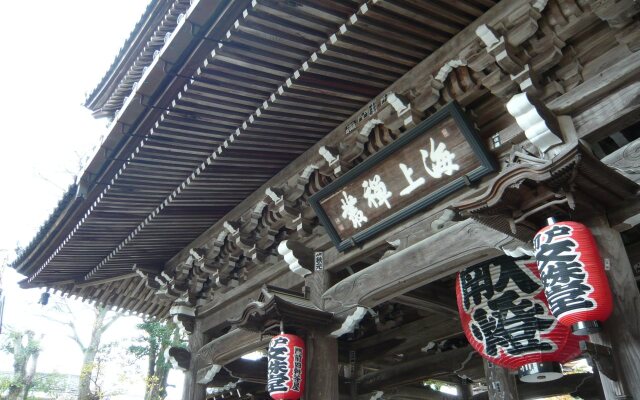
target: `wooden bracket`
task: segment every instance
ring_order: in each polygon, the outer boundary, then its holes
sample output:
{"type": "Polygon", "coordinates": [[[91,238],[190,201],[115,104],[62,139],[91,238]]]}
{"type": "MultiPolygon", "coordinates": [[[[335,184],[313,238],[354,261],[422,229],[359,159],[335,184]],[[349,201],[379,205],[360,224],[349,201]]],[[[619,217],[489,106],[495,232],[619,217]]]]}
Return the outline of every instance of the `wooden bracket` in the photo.
{"type": "Polygon", "coordinates": [[[580,349],[587,358],[591,366],[596,368],[611,380],[618,381],[618,376],[613,358],[613,353],[610,347],[584,341],[580,341],[580,349]]]}

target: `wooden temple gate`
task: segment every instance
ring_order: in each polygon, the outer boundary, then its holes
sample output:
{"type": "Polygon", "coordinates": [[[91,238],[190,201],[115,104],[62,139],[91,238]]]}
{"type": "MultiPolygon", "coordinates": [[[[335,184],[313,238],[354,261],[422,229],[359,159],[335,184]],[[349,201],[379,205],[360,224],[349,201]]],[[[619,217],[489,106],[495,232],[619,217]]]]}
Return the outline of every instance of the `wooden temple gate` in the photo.
{"type": "MultiPolygon", "coordinates": [[[[271,337],[283,328],[305,339],[307,355],[305,399],[523,399],[572,393],[588,399],[640,398],[640,295],[638,288],[640,253],[639,157],[640,140],[640,4],[631,0],[485,0],[441,2],[405,0],[230,2],[228,30],[219,22],[206,34],[195,11],[218,2],[194,1],[157,57],[166,61],[184,29],[202,33],[189,39],[194,43],[216,33],[203,65],[192,69],[184,88],[150,131],[169,140],[173,132],[195,132],[190,149],[174,149],[195,154],[217,122],[238,126],[128,237],[77,281],[80,264],[63,281],[52,278],[58,250],[24,285],[45,286],[126,309],[154,303],[142,313],[174,318],[189,334],[189,351],[172,349],[172,356],[185,372],[184,400],[221,399],[267,399],[267,361],[242,358],[250,352],[265,351],[271,337]],[[513,372],[484,360],[466,341],[456,302],[455,277],[460,270],[505,256],[533,260],[532,238],[550,216],[584,223],[595,235],[613,294],[614,310],[601,333],[591,334],[582,352],[594,369],[544,384],[518,382],[513,372]],[[424,386],[432,378],[456,387],[458,395],[447,395],[424,386]],[[257,108],[248,118],[236,120],[233,103],[257,108]],[[255,104],[247,99],[249,89],[265,99],[255,104]],[[166,211],[195,204],[192,214],[166,211]],[[145,248],[162,253],[154,259],[145,258],[145,248]],[[314,42],[315,32],[325,30],[325,40],[314,42]],[[190,122],[177,111],[203,117],[190,122]]],[[[134,92],[114,121],[136,104],[148,105],[149,98],[134,92]]],[[[155,166],[149,143],[133,151],[155,166]]],[[[167,61],[164,70],[177,79],[186,74],[167,61]]],[[[190,63],[201,63],[196,44],[190,63]]]]}

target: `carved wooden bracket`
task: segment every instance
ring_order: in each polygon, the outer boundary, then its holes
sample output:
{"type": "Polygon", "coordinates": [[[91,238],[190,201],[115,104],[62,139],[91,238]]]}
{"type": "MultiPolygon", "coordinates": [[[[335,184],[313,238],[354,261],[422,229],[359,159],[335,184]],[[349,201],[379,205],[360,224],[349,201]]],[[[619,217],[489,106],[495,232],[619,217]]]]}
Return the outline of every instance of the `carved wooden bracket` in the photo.
{"type": "Polygon", "coordinates": [[[518,124],[524,131],[527,138],[544,154],[552,147],[563,143],[557,117],[541,102],[534,97],[527,93],[521,93],[513,96],[506,105],[509,112],[516,120],[518,124]]]}
{"type": "Polygon", "coordinates": [[[174,322],[181,328],[185,330],[188,334],[192,334],[194,330],[195,324],[195,307],[191,306],[185,298],[183,298],[173,303],[175,304],[170,309],[169,315],[173,317],[174,322]]]}
{"type": "MultiPolygon", "coordinates": [[[[556,213],[567,215],[570,211],[575,216],[592,213],[595,206],[610,210],[628,200],[635,198],[639,189],[638,185],[619,174],[595,158],[587,148],[579,144],[564,151],[546,163],[531,163],[517,164],[505,169],[489,183],[488,187],[476,196],[456,203],[452,207],[463,215],[471,217],[499,231],[516,236],[524,241],[530,240],[538,229],[546,223],[546,218],[556,213]]],[[[525,254],[531,250],[526,247],[510,245],[504,248],[506,253],[513,251],[525,254]]]]}
{"type": "Polygon", "coordinates": [[[265,286],[262,290],[259,300],[248,303],[239,318],[227,320],[232,325],[247,330],[258,332],[264,332],[275,326],[279,328],[281,322],[286,326],[304,329],[315,327],[325,327],[333,322],[333,315],[318,308],[301,294],[281,289],[265,286]]]}
{"type": "Polygon", "coordinates": [[[337,338],[345,334],[349,333],[353,333],[359,324],[367,313],[367,308],[363,307],[357,307],[350,315],[346,317],[341,326],[338,330],[333,331],[330,335],[337,338]]]}
{"type": "Polygon", "coordinates": [[[165,358],[169,359],[171,363],[174,368],[178,368],[186,372],[189,368],[191,359],[191,353],[187,349],[180,347],[171,347],[166,350],[165,358]]]}
{"type": "Polygon", "coordinates": [[[222,369],[221,365],[214,364],[202,370],[199,370],[197,374],[196,381],[200,384],[205,385],[210,383],[220,371],[222,369]]]}
{"type": "Polygon", "coordinates": [[[313,270],[314,254],[313,250],[296,241],[290,240],[285,240],[280,243],[278,247],[278,252],[283,256],[291,271],[303,277],[311,274],[313,270]]]}

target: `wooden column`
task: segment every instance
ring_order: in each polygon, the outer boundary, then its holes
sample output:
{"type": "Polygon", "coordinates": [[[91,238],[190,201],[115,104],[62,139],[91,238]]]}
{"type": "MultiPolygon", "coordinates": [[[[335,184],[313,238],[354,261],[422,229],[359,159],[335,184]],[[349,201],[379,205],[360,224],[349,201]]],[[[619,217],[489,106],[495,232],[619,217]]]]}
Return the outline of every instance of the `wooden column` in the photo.
{"type": "Polygon", "coordinates": [[[591,336],[592,342],[612,347],[618,375],[618,382],[613,381],[601,373],[600,375],[606,399],[611,400],[623,398],[640,399],[640,343],[640,294],[620,234],[611,228],[606,218],[602,215],[597,215],[584,222],[591,228],[599,247],[605,264],[614,302],[614,308],[612,316],[604,324],[603,332],[591,336]]]}
{"type": "MultiPolygon", "coordinates": [[[[339,399],[338,378],[339,369],[338,358],[338,347],[337,340],[329,335],[331,329],[315,329],[309,331],[306,342],[307,354],[305,400],[335,400],[339,399]]],[[[322,295],[330,286],[329,272],[324,271],[323,262],[316,262],[316,270],[305,279],[309,292],[310,299],[317,307],[322,307],[322,295]]]]}
{"type": "Polygon", "coordinates": [[[498,366],[484,359],[483,358],[489,400],[515,400],[519,399],[516,379],[514,375],[509,372],[509,370],[498,366]]]}
{"type": "Polygon", "coordinates": [[[205,338],[203,333],[201,320],[196,319],[195,325],[193,333],[189,337],[189,341],[188,346],[192,356],[190,362],[189,370],[185,372],[183,392],[182,400],[204,400],[206,396],[206,386],[198,384],[196,379],[198,370],[196,355],[205,343],[205,338]]]}
{"type": "Polygon", "coordinates": [[[458,392],[458,398],[461,400],[471,400],[473,396],[471,384],[465,379],[461,378],[458,378],[459,383],[456,385],[458,392]]]}

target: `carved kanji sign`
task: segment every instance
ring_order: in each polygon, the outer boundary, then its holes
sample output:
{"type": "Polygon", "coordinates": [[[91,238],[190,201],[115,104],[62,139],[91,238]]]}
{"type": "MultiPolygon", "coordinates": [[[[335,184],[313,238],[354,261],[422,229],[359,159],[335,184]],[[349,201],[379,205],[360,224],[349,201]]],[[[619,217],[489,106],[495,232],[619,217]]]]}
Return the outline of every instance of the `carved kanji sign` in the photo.
{"type": "Polygon", "coordinates": [[[324,226],[329,232],[335,244],[340,250],[344,250],[425,208],[467,184],[495,170],[495,166],[462,111],[455,103],[451,103],[388,146],[330,184],[311,198],[311,203],[324,226]]]}

